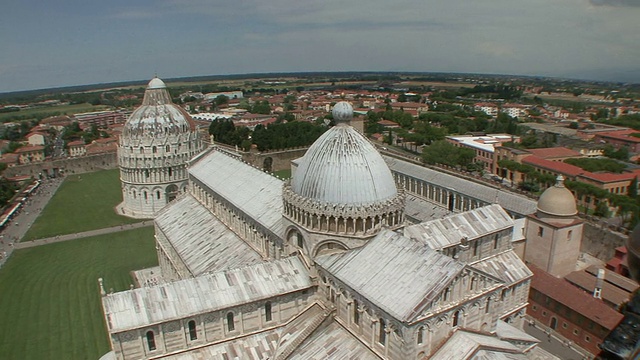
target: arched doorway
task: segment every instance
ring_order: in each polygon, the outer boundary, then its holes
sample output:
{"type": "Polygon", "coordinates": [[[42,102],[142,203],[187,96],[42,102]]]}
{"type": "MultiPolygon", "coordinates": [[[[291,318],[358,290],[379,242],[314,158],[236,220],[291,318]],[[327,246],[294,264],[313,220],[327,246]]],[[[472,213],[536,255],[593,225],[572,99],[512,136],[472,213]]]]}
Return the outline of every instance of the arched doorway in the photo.
{"type": "Polygon", "coordinates": [[[166,188],[166,197],[167,203],[173,201],[178,195],[179,190],[177,186],[178,185],[172,184],[166,188]]]}
{"type": "Polygon", "coordinates": [[[267,172],[272,172],[273,159],[270,157],[268,157],[264,159],[263,164],[263,170],[267,172]]]}
{"type": "Polygon", "coordinates": [[[557,319],[554,317],[552,317],[550,323],[550,328],[554,330],[557,328],[557,319]]]}

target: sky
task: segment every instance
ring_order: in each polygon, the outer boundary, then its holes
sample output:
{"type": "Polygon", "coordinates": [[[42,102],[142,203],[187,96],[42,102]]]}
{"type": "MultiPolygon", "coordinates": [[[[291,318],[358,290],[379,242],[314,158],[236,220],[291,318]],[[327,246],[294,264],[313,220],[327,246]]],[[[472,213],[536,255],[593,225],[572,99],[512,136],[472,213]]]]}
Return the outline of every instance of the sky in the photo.
{"type": "Polygon", "coordinates": [[[629,82],[640,82],[640,0],[315,0],[111,0],[107,1],[65,0],[0,0],[0,92],[149,79],[156,74],[162,78],[208,75],[283,72],[329,71],[393,71],[478,73],[528,75],[629,82]]]}

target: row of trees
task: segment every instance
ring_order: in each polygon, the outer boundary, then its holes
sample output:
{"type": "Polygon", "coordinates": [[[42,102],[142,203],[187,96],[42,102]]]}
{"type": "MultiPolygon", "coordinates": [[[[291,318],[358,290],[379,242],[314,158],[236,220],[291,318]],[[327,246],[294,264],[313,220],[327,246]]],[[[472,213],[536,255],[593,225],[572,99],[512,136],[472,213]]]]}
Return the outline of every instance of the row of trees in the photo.
{"type": "Polygon", "coordinates": [[[261,125],[257,125],[253,132],[245,127],[236,127],[231,120],[213,121],[209,128],[209,134],[213,135],[216,141],[230,145],[242,147],[241,148],[247,152],[254,143],[260,151],[306,146],[311,144],[323,133],[327,130],[327,126],[320,124],[316,124],[305,122],[292,121],[272,124],[267,127],[261,125]]]}

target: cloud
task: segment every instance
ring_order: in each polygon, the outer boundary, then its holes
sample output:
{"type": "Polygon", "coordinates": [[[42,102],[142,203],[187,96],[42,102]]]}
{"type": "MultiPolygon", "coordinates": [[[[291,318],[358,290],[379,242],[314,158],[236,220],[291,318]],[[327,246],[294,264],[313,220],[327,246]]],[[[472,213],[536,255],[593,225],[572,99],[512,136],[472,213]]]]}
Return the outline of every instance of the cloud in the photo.
{"type": "Polygon", "coordinates": [[[604,6],[625,7],[640,7],[640,0],[589,0],[592,5],[599,6],[604,6]]]}

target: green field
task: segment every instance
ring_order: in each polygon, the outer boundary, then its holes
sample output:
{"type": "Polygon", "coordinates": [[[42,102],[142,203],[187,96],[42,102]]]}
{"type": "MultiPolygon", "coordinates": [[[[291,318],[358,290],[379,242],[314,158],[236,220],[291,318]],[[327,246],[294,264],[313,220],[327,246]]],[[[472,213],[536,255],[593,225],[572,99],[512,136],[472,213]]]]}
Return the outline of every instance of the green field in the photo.
{"type": "Polygon", "coordinates": [[[78,113],[98,111],[108,109],[108,106],[100,105],[95,106],[87,103],[81,104],[66,105],[56,106],[52,106],[22,110],[15,112],[0,113],[0,122],[4,122],[11,121],[17,118],[21,119],[34,118],[40,115],[43,116],[49,116],[55,113],[62,115],[70,115],[78,113]]]}
{"type": "Polygon", "coordinates": [[[152,226],[141,229],[17,250],[0,271],[0,359],[97,359],[110,349],[108,338],[102,314],[97,279],[102,276],[106,289],[126,290],[132,281],[128,272],[157,265],[152,226]]]}
{"type": "Polygon", "coordinates": [[[291,176],[291,170],[289,169],[284,169],[286,170],[275,171],[274,174],[279,177],[283,179],[289,179],[291,176]]]}
{"type": "Polygon", "coordinates": [[[68,176],[33,225],[27,232],[22,241],[27,241],[42,238],[103,228],[141,221],[117,215],[114,210],[115,206],[121,202],[122,198],[119,179],[119,171],[115,169],[91,173],[68,176]]]}

